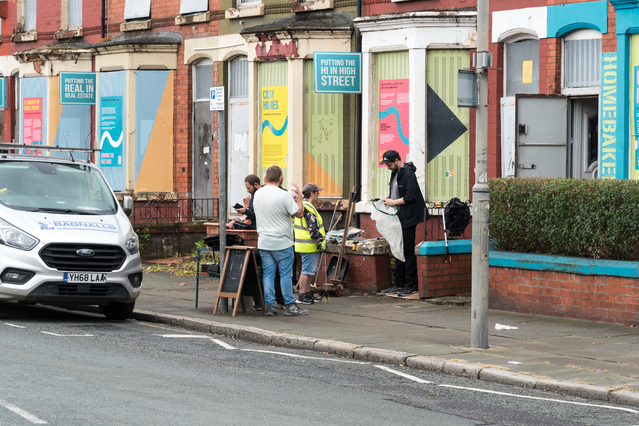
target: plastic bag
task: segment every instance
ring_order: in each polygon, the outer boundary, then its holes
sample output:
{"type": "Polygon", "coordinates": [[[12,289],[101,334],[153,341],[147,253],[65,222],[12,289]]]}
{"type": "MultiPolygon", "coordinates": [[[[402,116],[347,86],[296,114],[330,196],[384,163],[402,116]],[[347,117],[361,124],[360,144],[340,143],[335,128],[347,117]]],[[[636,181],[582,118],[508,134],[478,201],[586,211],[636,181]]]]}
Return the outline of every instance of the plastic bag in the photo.
{"type": "Polygon", "coordinates": [[[401,224],[399,219],[397,216],[397,209],[394,207],[388,207],[384,205],[383,200],[374,200],[373,204],[375,208],[371,215],[371,219],[375,221],[378,232],[386,239],[390,246],[391,252],[395,258],[402,262],[405,262],[403,247],[403,237],[401,224]]]}

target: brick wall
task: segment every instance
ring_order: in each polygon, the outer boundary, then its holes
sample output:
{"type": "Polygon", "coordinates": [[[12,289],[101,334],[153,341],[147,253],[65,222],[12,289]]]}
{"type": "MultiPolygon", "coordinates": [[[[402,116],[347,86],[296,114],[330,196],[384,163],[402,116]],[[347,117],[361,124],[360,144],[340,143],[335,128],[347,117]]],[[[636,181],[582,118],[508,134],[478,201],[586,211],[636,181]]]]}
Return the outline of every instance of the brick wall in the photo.
{"type": "Polygon", "coordinates": [[[625,278],[610,276],[599,276],[497,267],[489,267],[490,291],[490,308],[528,314],[534,314],[628,325],[632,325],[639,321],[639,279],[625,278]]]}
{"type": "Polygon", "coordinates": [[[445,263],[445,255],[430,255],[426,256],[422,255],[417,255],[418,267],[418,283],[419,287],[418,292],[420,298],[442,297],[443,296],[464,294],[471,292],[471,285],[472,253],[465,253],[463,254],[451,254],[451,262],[445,263]]]}
{"type": "MultiPolygon", "coordinates": [[[[348,259],[349,263],[349,268],[344,280],[348,289],[363,292],[377,292],[389,287],[392,278],[391,274],[390,255],[363,255],[345,254],[344,258],[348,259]]],[[[317,279],[318,286],[325,284],[324,269],[324,262],[319,266],[320,270],[317,279]]],[[[333,255],[330,253],[326,253],[325,258],[327,267],[333,255]]]]}

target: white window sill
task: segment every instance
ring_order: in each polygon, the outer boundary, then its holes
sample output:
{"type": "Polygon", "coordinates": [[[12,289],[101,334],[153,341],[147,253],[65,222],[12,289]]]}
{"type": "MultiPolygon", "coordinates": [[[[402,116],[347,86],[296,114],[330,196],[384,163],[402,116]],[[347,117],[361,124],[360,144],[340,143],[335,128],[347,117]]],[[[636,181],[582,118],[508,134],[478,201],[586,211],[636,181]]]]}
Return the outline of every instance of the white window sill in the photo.
{"type": "Polygon", "coordinates": [[[33,30],[29,30],[31,31],[27,31],[14,34],[11,38],[11,41],[16,43],[20,42],[24,42],[37,41],[37,31],[33,30]]]}
{"type": "Polygon", "coordinates": [[[151,29],[151,19],[146,19],[148,20],[139,21],[125,22],[120,25],[120,31],[123,32],[143,30],[151,29]]]}
{"type": "Polygon", "coordinates": [[[225,19],[234,19],[251,17],[260,16],[264,16],[264,5],[260,4],[259,6],[242,7],[235,9],[236,8],[227,9],[225,12],[225,19]]]}
{"type": "Polygon", "coordinates": [[[334,9],[333,0],[310,0],[308,1],[296,1],[292,3],[291,10],[294,13],[316,11],[321,10],[334,9]]]}
{"type": "Polygon", "coordinates": [[[58,31],[54,33],[54,37],[59,40],[62,39],[80,38],[83,37],[83,27],[79,26],[81,27],[76,27],[65,29],[61,29],[58,31]]]}
{"type": "Polygon", "coordinates": [[[210,22],[211,18],[210,15],[210,11],[206,11],[208,12],[203,12],[195,14],[183,15],[176,16],[175,21],[175,26],[187,25],[197,23],[210,22]]]}

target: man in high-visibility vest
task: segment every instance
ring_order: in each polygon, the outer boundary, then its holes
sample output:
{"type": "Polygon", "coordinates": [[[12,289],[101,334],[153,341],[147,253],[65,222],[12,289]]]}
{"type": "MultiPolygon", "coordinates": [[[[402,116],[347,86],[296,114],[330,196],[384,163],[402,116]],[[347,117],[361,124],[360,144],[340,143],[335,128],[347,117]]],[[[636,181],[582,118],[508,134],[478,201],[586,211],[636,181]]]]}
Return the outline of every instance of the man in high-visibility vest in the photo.
{"type": "Polygon", "coordinates": [[[295,252],[301,254],[302,258],[302,270],[299,282],[299,291],[297,302],[301,304],[313,304],[322,300],[313,296],[310,290],[310,286],[317,269],[320,255],[320,251],[325,250],[326,244],[324,237],[326,232],[323,225],[323,221],[321,216],[313,204],[319,197],[319,192],[325,188],[320,187],[313,183],[308,183],[302,188],[302,193],[304,197],[303,204],[304,212],[301,218],[293,217],[293,223],[295,242],[295,252]]]}

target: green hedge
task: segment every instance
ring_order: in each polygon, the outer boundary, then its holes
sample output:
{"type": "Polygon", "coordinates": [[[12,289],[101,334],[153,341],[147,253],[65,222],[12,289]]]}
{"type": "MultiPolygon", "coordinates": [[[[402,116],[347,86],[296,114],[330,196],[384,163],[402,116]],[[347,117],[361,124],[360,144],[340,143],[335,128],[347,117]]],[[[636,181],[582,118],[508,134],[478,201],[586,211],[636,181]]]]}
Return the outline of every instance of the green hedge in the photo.
{"type": "Polygon", "coordinates": [[[490,194],[490,237],[493,244],[499,250],[605,259],[639,261],[639,182],[626,180],[582,180],[547,178],[501,178],[489,180],[490,194]]]}

